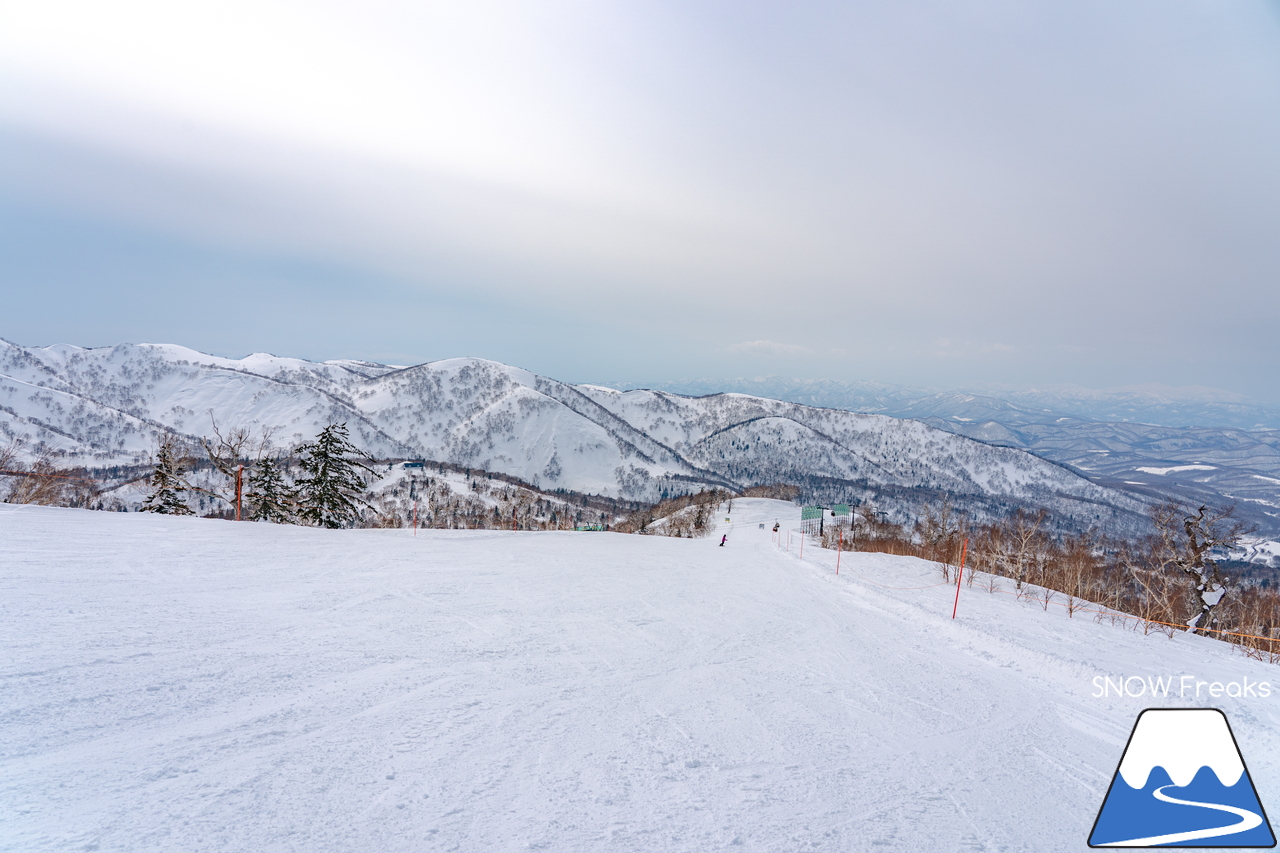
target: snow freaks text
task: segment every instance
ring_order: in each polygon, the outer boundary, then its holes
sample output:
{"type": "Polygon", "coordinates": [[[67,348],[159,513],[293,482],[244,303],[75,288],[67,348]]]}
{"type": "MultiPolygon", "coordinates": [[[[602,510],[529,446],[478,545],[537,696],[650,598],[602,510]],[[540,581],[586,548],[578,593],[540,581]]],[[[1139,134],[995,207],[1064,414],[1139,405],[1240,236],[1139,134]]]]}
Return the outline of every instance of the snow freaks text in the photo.
{"type": "Polygon", "coordinates": [[[1098,675],[1093,678],[1093,698],[1122,697],[1133,698],[1146,697],[1194,699],[1229,697],[1233,698],[1266,699],[1272,695],[1272,685],[1268,682],[1252,681],[1246,677],[1240,680],[1224,682],[1203,680],[1191,675],[1171,676],[1141,676],[1115,677],[1098,675]]]}

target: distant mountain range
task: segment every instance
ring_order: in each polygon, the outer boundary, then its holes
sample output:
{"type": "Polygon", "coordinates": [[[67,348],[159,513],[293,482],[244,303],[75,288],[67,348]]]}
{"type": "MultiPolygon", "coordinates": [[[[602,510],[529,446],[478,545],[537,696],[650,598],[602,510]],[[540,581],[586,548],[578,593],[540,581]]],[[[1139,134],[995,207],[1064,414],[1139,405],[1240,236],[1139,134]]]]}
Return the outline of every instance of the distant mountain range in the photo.
{"type": "Polygon", "coordinates": [[[765,395],[798,403],[916,419],[933,427],[996,445],[1023,449],[1081,472],[1098,483],[1152,500],[1169,497],[1217,504],[1237,502],[1240,514],[1270,536],[1280,532],[1280,410],[1218,389],[1145,387],[1098,391],[1077,388],[1004,392],[1002,396],[912,388],[871,382],[762,378],[727,380],[686,380],[664,383],[613,383],[622,388],[645,387],[692,395],[729,391],[765,395]]]}
{"type": "Polygon", "coordinates": [[[312,436],[326,423],[346,421],[357,444],[378,458],[426,458],[514,476],[543,489],[559,489],[645,500],[716,485],[735,489],[780,481],[800,485],[813,500],[871,500],[887,512],[904,514],[947,495],[977,517],[1007,513],[1017,506],[1048,506],[1073,525],[1131,529],[1139,523],[1147,501],[1017,448],[994,446],[921,421],[819,407],[739,393],[689,397],[658,390],[621,391],[594,385],[571,385],[481,358],[452,359],[404,368],[359,361],[311,362],[257,353],[242,359],[219,358],[174,345],[137,344],[89,349],[64,345],[31,349],[0,341],[0,432],[32,449],[44,445],[69,463],[96,465],[141,461],[164,431],[192,438],[211,432],[213,417],[223,427],[271,428],[280,447],[312,436]]]}
{"type": "Polygon", "coordinates": [[[664,382],[607,382],[602,384],[621,389],[645,388],[692,396],[730,392],[741,393],[817,406],[911,418],[939,417],[961,421],[994,421],[1008,425],[1051,423],[1060,418],[1119,423],[1138,423],[1175,427],[1215,427],[1254,431],[1280,428],[1280,407],[1261,404],[1233,392],[1201,387],[1172,388],[1158,385],[1136,386],[1100,391],[1073,386],[1056,386],[1040,390],[964,391],[918,388],[867,381],[807,380],[768,376],[732,379],[689,379],[664,382]]]}

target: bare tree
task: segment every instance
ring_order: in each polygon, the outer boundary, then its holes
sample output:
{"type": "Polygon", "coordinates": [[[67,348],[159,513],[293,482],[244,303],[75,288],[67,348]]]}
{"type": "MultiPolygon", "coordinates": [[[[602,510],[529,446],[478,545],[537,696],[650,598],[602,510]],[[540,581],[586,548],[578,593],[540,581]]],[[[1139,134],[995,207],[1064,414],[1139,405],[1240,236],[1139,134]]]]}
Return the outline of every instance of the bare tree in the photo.
{"type": "Polygon", "coordinates": [[[1067,597],[1066,606],[1068,617],[1072,617],[1076,611],[1087,604],[1098,590],[1097,584],[1100,562],[1097,556],[1100,536],[1095,528],[1080,535],[1068,538],[1062,545],[1057,556],[1060,584],[1067,597]]]}
{"type": "Polygon", "coordinates": [[[18,454],[23,442],[20,438],[11,437],[4,445],[0,446],[0,470],[5,471],[13,471],[18,463],[18,454]]]}
{"type": "Polygon", "coordinates": [[[244,485],[242,466],[249,463],[251,454],[256,463],[261,463],[270,450],[274,429],[266,426],[259,437],[255,439],[252,429],[236,427],[223,432],[210,409],[209,414],[211,421],[213,437],[203,436],[199,440],[211,465],[227,479],[222,492],[214,492],[215,496],[235,506],[237,474],[241,476],[241,489],[244,485]]]}
{"type": "Polygon", "coordinates": [[[866,500],[859,506],[851,520],[853,524],[852,532],[855,541],[867,543],[893,541],[900,547],[906,544],[907,535],[901,526],[890,521],[888,512],[877,509],[872,501],[866,500]]]}
{"type": "Polygon", "coordinates": [[[1164,570],[1183,574],[1185,581],[1185,592],[1192,615],[1187,624],[1195,632],[1206,635],[1215,621],[1214,610],[1220,605],[1230,589],[1229,579],[1223,575],[1216,561],[1211,556],[1214,551],[1228,551],[1252,530],[1234,518],[1235,505],[1213,508],[1203,505],[1193,511],[1187,506],[1177,502],[1169,501],[1152,508],[1152,517],[1157,533],[1157,562],[1164,570]]]}
{"type": "Polygon", "coordinates": [[[63,469],[54,464],[54,456],[45,446],[37,444],[38,455],[33,463],[25,464],[19,455],[23,444],[20,438],[11,438],[0,450],[0,491],[0,501],[18,504],[34,504],[69,507],[88,508],[101,492],[100,484],[81,468],[63,469]]]}
{"type": "Polygon", "coordinates": [[[50,454],[44,450],[30,466],[24,466],[21,476],[15,476],[5,500],[9,503],[55,506],[65,505],[69,502],[66,494],[69,490],[70,478],[54,465],[50,454]]]}
{"type": "Polygon", "coordinates": [[[937,563],[944,579],[949,581],[951,561],[958,560],[960,553],[959,545],[966,525],[966,519],[955,510],[948,495],[944,497],[940,505],[926,503],[923,508],[923,513],[916,525],[915,531],[925,549],[929,559],[937,563]]]}
{"type": "Polygon", "coordinates": [[[71,507],[89,509],[100,496],[103,490],[102,483],[88,474],[83,468],[71,469],[74,476],[67,479],[63,491],[63,505],[71,507]]]}
{"type": "Polygon", "coordinates": [[[27,470],[20,458],[19,453],[23,443],[20,438],[12,437],[0,448],[0,471],[5,479],[0,479],[0,502],[13,502],[11,498],[18,490],[22,479],[10,479],[25,477],[27,470]]]}
{"type": "Polygon", "coordinates": [[[1017,589],[1021,590],[1030,570],[1039,563],[1039,558],[1046,549],[1046,543],[1042,528],[1047,517],[1047,511],[1042,508],[1033,514],[1024,509],[1018,509],[1012,518],[1010,534],[1012,541],[1012,552],[1010,556],[1011,568],[1013,572],[1017,589]]]}

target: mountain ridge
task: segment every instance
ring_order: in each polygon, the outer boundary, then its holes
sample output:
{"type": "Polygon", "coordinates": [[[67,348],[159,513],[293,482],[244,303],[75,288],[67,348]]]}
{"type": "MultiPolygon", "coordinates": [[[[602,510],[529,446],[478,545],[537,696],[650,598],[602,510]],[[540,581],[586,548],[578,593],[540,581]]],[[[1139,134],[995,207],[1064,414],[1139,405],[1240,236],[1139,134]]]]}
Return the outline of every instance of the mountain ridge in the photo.
{"type": "Polygon", "coordinates": [[[915,421],[729,393],[695,398],[658,391],[622,391],[589,385],[572,385],[499,362],[475,358],[448,359],[400,368],[364,362],[316,362],[256,353],[236,361],[169,344],[27,348],[5,341],[0,356],[0,431],[34,449],[42,444],[69,461],[91,464],[142,460],[164,430],[194,439],[217,424],[273,430],[282,444],[308,439],[329,422],[347,421],[354,443],[378,458],[427,458],[515,476],[538,487],[648,500],[705,487],[741,488],[779,481],[809,484],[811,496],[876,500],[893,506],[963,494],[992,514],[1023,505],[1049,505],[1085,526],[1122,517],[1129,524],[1144,511],[1143,501],[1091,482],[1069,468],[1013,448],[1000,448],[915,421]]]}
{"type": "Polygon", "coordinates": [[[1063,466],[1102,485],[1132,493],[1149,502],[1171,499],[1197,504],[1237,505],[1240,516],[1268,536],[1280,536],[1280,428],[1280,410],[1244,400],[1243,396],[1218,389],[1136,386],[1097,392],[1070,386],[1063,394],[1050,390],[1015,391],[1008,400],[972,392],[912,388],[868,381],[788,380],[774,376],[745,380],[686,380],[670,383],[647,383],[649,389],[673,388],[685,393],[709,392],[713,388],[757,388],[793,402],[875,412],[920,421],[936,428],[995,445],[1021,449],[1063,466]],[[1105,420],[1121,404],[1130,406],[1128,413],[1145,417],[1105,420]],[[1138,398],[1156,401],[1143,409],[1132,401],[1138,398]],[[1262,430],[1233,426],[1232,422],[1265,426],[1262,430]],[[1079,408],[1073,401],[1103,400],[1079,408]]]}

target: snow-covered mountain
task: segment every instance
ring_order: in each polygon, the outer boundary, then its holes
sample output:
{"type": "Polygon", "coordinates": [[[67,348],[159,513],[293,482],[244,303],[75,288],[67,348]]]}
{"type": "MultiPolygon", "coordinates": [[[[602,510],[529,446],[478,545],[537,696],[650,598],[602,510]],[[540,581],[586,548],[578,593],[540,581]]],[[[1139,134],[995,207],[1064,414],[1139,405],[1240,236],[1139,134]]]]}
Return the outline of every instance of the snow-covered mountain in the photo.
{"type": "Polygon", "coordinates": [[[223,427],[271,428],[280,447],[313,436],[324,424],[345,420],[359,446],[381,458],[429,458],[518,477],[539,487],[643,499],[710,486],[740,487],[786,480],[848,496],[964,494],[995,509],[1026,503],[1052,506],[1085,524],[1142,511],[1141,502],[1090,482],[1069,470],[1019,450],[994,447],[916,422],[735,394],[691,398],[668,393],[570,385],[511,366],[475,358],[451,359],[405,368],[355,361],[312,362],[263,354],[228,360],[172,345],[137,344],[88,349],[64,345],[31,349],[0,341],[0,431],[31,449],[42,443],[70,462],[101,465],[139,460],[152,449],[161,430],[192,437],[211,433],[213,418],[223,427]]]}
{"type": "Polygon", "coordinates": [[[1156,501],[1168,498],[1190,502],[1238,506],[1238,516],[1268,536],[1280,536],[1280,411],[1219,389],[1145,386],[1099,391],[1076,388],[1000,392],[1001,397],[962,391],[940,391],[862,381],[804,380],[764,377],[732,380],[690,380],[651,384],[645,387],[692,395],[729,391],[753,393],[798,403],[917,419],[930,426],[992,444],[1019,448],[1082,473],[1101,485],[1132,493],[1141,500],[1156,501]]]}

